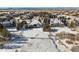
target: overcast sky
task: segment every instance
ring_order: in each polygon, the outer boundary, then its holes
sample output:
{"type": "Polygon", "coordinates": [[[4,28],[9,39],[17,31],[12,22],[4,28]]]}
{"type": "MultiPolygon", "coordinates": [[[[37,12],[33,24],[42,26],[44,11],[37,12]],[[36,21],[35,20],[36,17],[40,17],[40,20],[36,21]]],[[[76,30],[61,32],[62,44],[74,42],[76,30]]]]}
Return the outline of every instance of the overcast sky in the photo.
{"type": "Polygon", "coordinates": [[[78,7],[79,5],[79,1],[77,0],[0,0],[0,7],[78,7]]]}

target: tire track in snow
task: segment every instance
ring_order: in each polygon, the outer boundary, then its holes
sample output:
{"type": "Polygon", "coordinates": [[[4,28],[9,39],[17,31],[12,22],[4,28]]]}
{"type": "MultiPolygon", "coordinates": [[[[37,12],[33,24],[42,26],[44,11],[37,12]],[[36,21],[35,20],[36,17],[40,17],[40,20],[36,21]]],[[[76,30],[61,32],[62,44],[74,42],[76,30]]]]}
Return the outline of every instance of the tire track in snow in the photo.
{"type": "Polygon", "coordinates": [[[48,36],[50,40],[51,39],[55,47],[58,51],[58,52],[62,52],[61,51],[58,47],[55,41],[56,41],[56,39],[54,35],[53,35],[50,31],[48,36]]]}

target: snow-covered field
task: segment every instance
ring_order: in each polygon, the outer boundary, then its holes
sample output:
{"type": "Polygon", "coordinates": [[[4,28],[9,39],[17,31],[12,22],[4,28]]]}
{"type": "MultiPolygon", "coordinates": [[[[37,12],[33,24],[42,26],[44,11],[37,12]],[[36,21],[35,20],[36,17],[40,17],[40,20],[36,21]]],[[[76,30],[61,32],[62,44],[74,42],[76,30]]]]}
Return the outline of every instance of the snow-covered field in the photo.
{"type": "Polygon", "coordinates": [[[4,52],[9,52],[7,51],[11,52],[18,51],[23,52],[27,51],[25,52],[31,52],[29,51],[36,52],[43,52],[47,51],[52,52],[50,51],[57,52],[58,51],[53,42],[52,43],[52,39],[51,41],[48,36],[49,34],[49,32],[44,32],[43,33],[42,28],[31,29],[29,30],[24,30],[18,31],[14,28],[10,29],[7,30],[9,31],[13,34],[14,34],[16,38],[5,44],[4,43],[4,48],[2,49],[0,49],[1,52],[6,51],[4,52]],[[18,37],[19,36],[21,37],[18,37]]]}
{"type": "MultiPolygon", "coordinates": [[[[57,33],[64,31],[67,32],[71,32],[71,30],[69,28],[65,27],[54,27],[50,29],[56,29],[59,31],[53,32],[43,32],[42,28],[33,28],[35,29],[24,30],[18,31],[14,28],[8,29],[10,28],[6,29],[11,32],[14,36],[12,39],[13,40],[11,40],[5,44],[4,43],[4,48],[2,49],[0,49],[0,52],[5,52],[3,51],[8,52],[51,52],[66,51],[71,51],[66,49],[65,48],[65,47],[61,45],[60,46],[56,40],[54,35],[57,33]],[[50,35],[52,36],[49,36],[50,35]]],[[[76,33],[75,31],[74,33],[76,33]]]]}

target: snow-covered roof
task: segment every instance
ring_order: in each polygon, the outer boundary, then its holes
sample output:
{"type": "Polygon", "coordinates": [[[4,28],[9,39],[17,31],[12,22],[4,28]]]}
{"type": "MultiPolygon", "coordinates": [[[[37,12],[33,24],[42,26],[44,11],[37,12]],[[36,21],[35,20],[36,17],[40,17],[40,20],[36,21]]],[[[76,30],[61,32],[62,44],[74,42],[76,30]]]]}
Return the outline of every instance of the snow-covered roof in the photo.
{"type": "Polygon", "coordinates": [[[31,20],[39,20],[41,18],[39,17],[35,17],[31,20]]]}
{"type": "Polygon", "coordinates": [[[50,23],[51,22],[54,24],[58,24],[56,23],[63,24],[60,20],[56,19],[51,19],[50,23]]]}
{"type": "Polygon", "coordinates": [[[10,24],[10,21],[4,21],[3,24],[4,24],[7,25],[5,24],[10,24]]]}
{"type": "Polygon", "coordinates": [[[20,19],[20,17],[15,17],[15,19],[20,19]]]}
{"type": "Polygon", "coordinates": [[[67,16],[65,15],[58,15],[58,17],[67,16]]]}
{"type": "Polygon", "coordinates": [[[33,20],[30,24],[30,25],[39,24],[41,25],[41,23],[37,20],[33,20]]]}

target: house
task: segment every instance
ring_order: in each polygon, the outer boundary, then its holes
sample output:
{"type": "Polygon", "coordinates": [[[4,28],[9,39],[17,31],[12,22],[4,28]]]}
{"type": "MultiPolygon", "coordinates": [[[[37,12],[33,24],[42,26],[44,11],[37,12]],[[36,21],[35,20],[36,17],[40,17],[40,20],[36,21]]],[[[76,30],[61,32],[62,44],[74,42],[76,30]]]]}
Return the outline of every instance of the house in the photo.
{"type": "Polygon", "coordinates": [[[33,20],[29,25],[29,27],[41,27],[42,25],[42,23],[37,20],[33,20]]]}
{"type": "Polygon", "coordinates": [[[50,19],[50,25],[53,26],[63,26],[64,25],[61,21],[56,18],[57,19],[50,19]]]}
{"type": "Polygon", "coordinates": [[[2,24],[6,27],[11,27],[15,26],[15,23],[14,19],[10,19],[12,20],[7,20],[3,21],[3,23],[2,24]]]}

